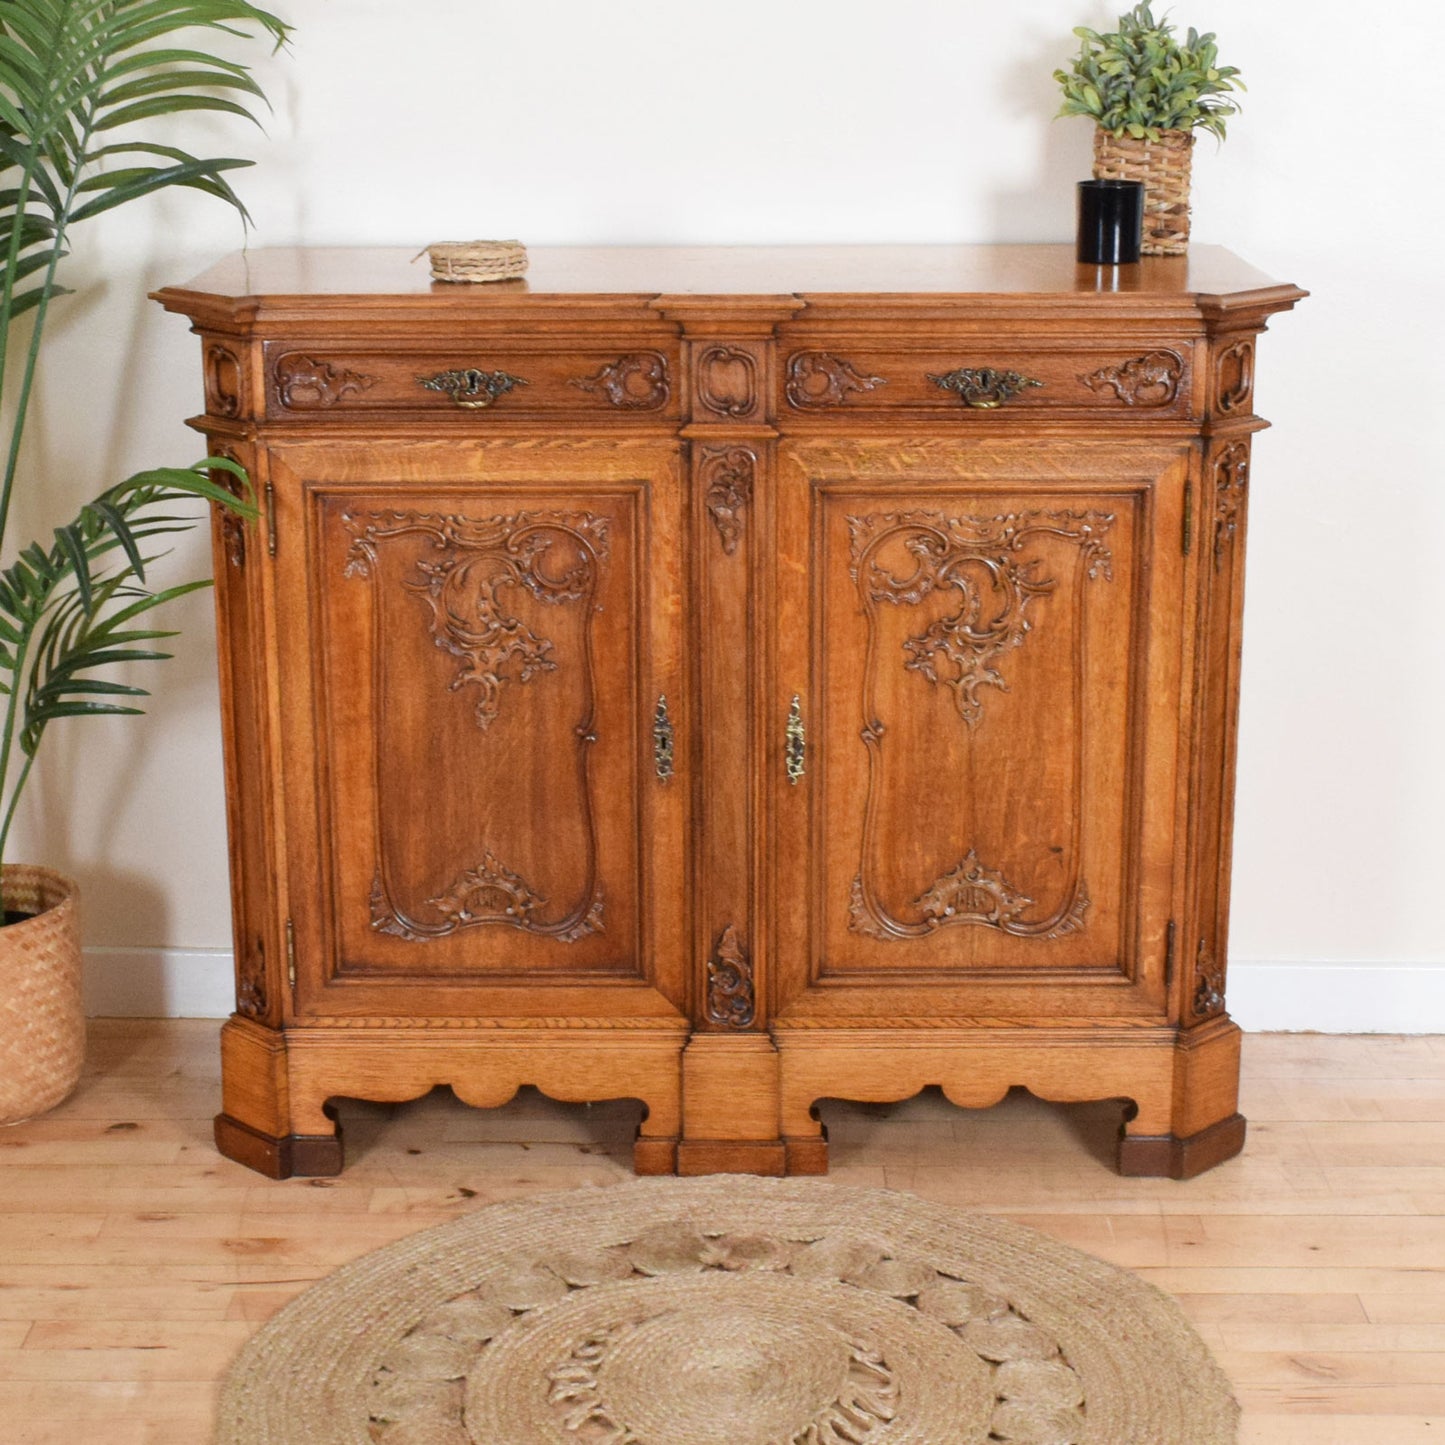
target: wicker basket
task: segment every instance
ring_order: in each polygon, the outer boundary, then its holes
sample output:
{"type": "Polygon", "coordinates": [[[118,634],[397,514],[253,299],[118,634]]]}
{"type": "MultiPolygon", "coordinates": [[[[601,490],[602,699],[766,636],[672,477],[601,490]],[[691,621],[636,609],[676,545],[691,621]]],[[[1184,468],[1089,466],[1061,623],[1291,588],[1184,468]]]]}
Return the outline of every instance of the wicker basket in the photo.
{"type": "Polygon", "coordinates": [[[525,248],[518,240],[503,241],[476,241],[464,243],[437,243],[426,248],[431,262],[431,274],[435,280],[447,282],[479,283],[510,279],[524,275],[529,261],[525,248]]]}
{"type": "Polygon", "coordinates": [[[1191,131],[1164,131],[1157,141],[1115,135],[1101,128],[1095,128],[1093,176],[1097,179],[1142,181],[1145,186],[1145,198],[1142,249],[1144,255],[1178,255],[1187,252],[1190,227],[1189,200],[1192,152],[1195,138],[1191,131]]]}
{"type": "Polygon", "coordinates": [[[42,1113],[63,1101],[79,1083],[84,1060],[85,1026],[81,992],[81,948],[78,889],[71,881],[48,869],[24,864],[4,867],[4,902],[11,911],[36,914],[32,918],[0,928],[0,1124],[16,1123],[42,1113]]]}

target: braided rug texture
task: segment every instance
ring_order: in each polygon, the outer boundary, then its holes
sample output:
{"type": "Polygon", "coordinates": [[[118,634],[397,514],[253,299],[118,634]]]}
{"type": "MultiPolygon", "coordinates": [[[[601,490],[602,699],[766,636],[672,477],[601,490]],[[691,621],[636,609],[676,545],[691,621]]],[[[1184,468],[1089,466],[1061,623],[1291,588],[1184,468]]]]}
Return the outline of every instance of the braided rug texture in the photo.
{"type": "Polygon", "coordinates": [[[360,1258],[293,1300],[245,1347],[222,1388],[217,1445],[994,1445],[1232,1445],[1239,1411],[1225,1378],[1172,1299],[1132,1275],[1021,1226],[888,1192],[802,1181],[716,1176],[693,1180],[653,1179],[493,1205],[360,1258]]]}

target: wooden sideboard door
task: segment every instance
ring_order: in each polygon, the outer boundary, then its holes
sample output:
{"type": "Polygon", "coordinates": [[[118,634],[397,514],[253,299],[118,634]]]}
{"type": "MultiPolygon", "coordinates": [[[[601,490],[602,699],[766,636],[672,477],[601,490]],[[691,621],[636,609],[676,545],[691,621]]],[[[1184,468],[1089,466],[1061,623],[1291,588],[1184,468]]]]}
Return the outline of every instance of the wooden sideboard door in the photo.
{"type": "Polygon", "coordinates": [[[1164,1021],[1181,803],[1186,524],[1195,452],[1183,444],[889,441],[787,442],[780,446],[777,519],[779,636],[773,702],[778,741],[776,998],[778,1022],[1004,1018],[1046,1026],[1052,1019],[1164,1021]],[[792,709],[794,773],[789,781],[783,734],[792,709]]]}
{"type": "Polygon", "coordinates": [[[684,728],[681,647],[681,489],[677,446],[651,441],[275,441],[267,456],[277,522],[277,608],[292,933],[297,961],[292,1016],[302,1022],[322,1018],[677,1017],[684,998],[686,787],[658,754],[658,698],[667,696],[669,726],[684,728]]]}

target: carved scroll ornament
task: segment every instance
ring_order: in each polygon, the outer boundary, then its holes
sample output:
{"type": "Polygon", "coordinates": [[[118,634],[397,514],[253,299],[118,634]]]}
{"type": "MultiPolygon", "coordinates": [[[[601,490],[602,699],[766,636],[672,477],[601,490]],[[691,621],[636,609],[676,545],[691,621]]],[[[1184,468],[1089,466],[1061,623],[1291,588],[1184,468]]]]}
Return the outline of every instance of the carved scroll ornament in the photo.
{"type": "Polygon", "coordinates": [[[263,941],[258,936],[254,941],[252,948],[240,950],[237,961],[237,1010],[243,1015],[258,1019],[264,1018],[269,1011],[269,1003],[263,941]]]}
{"type": "Polygon", "coordinates": [[[789,361],[786,397],[794,409],[815,410],[841,405],[850,394],[869,392],[887,383],[883,377],[863,375],[849,362],[820,351],[807,351],[794,354],[789,361]]]}
{"type": "Polygon", "coordinates": [[[506,609],[505,591],[520,588],[547,605],[591,601],[608,548],[606,523],[590,514],[524,513],[481,520],[410,513],[369,514],[365,519],[348,515],[344,520],[353,537],[346,566],[346,576],[371,576],[379,540],[415,533],[431,538],[441,558],[416,562],[417,579],[402,585],[426,604],[434,645],[463,660],[449,686],[453,692],[472,685],[480,691],[475,706],[476,725],[485,731],[498,717],[504,684],[525,684],[539,673],[556,670],[552,641],[539,636],[506,609]]]}
{"type": "Polygon", "coordinates": [[[1099,394],[1111,389],[1118,400],[1131,407],[1157,407],[1169,405],[1176,399],[1184,368],[1182,358],[1171,351],[1158,350],[1099,370],[1079,378],[1083,385],[1099,394]]]}
{"type": "Polygon", "coordinates": [[[865,679],[862,739],[869,755],[869,790],[859,868],[851,888],[849,930],[882,941],[924,937],[946,926],[986,926],[1017,937],[1057,938],[1082,929],[1090,901],[1079,858],[1084,801],[1082,773],[1076,775],[1069,871],[1057,906],[1040,916],[1034,901],[970,849],[959,863],[922,889],[901,918],[888,911],[871,883],[868,860],[875,856],[876,801],[883,785],[885,729],[873,701],[879,607],[917,606],[936,594],[958,594],[955,608],[903,643],[903,667],[951,690],[960,716],[971,733],[984,721],[982,687],[1008,692],[1008,683],[996,663],[1008,652],[1023,645],[1033,626],[1026,610],[1035,599],[1056,591],[1059,582],[1043,575],[1045,559],[1028,551],[1043,538],[1061,539],[1075,548],[1076,629],[1086,584],[1097,579],[1112,580],[1112,556],[1104,540],[1116,518],[1111,513],[1059,509],[981,516],[919,511],[849,517],[852,576],[870,633],[869,671],[865,679]]]}
{"type": "Polygon", "coordinates": [[[1248,440],[1237,440],[1227,445],[1218,455],[1214,463],[1215,485],[1215,527],[1213,557],[1216,570],[1222,566],[1225,554],[1233,543],[1238,528],[1240,514],[1244,506],[1248,481],[1250,450],[1248,440]]]}
{"type": "Polygon", "coordinates": [[[348,395],[365,391],[376,383],[377,378],[317,361],[301,353],[288,353],[277,360],[274,369],[276,393],[282,405],[293,410],[327,409],[337,404],[348,395]]]}
{"type": "Polygon", "coordinates": [[[1246,410],[1252,398],[1254,367],[1254,340],[1245,336],[1224,349],[1217,355],[1215,366],[1215,381],[1216,385],[1215,408],[1221,413],[1227,415],[1246,410]]]}
{"type": "Polygon", "coordinates": [[[736,347],[719,344],[707,347],[697,358],[697,398],[704,408],[716,414],[736,418],[747,417],[757,407],[759,388],[757,359],[749,352],[736,347]]]}
{"type": "Polygon", "coordinates": [[[884,941],[905,936],[920,936],[951,924],[987,925],[1014,936],[1056,938],[1082,929],[1090,901],[1086,887],[1080,880],[1071,893],[1066,908],[1043,922],[1023,917],[1036,900],[1014,889],[1000,872],[986,868],[971,848],[963,861],[932,884],[912,903],[922,922],[902,929],[893,920],[884,920],[879,909],[869,904],[861,871],[855,878],[850,895],[849,930],[884,941]]]}
{"type": "Polygon", "coordinates": [[[754,978],[750,959],[734,925],[730,924],[722,932],[708,964],[707,997],[706,1011],[709,1021],[720,1026],[746,1029],[754,1022],[756,1011],[754,978]]]}
{"type": "Polygon", "coordinates": [[[756,453],[749,447],[737,446],[724,448],[703,448],[698,474],[704,486],[704,503],[718,531],[725,555],[735,554],[744,530],[746,511],[751,502],[757,461],[756,453]]]}
{"type": "Polygon", "coordinates": [[[238,417],[242,408],[243,394],[241,364],[237,356],[228,347],[212,344],[207,348],[204,363],[205,384],[208,409],[217,415],[228,418],[238,417]]]}
{"type": "Polygon", "coordinates": [[[569,943],[604,930],[604,901],[600,887],[595,887],[585,911],[558,923],[547,923],[541,915],[548,902],[515,872],[503,865],[488,848],[477,866],[463,871],[442,893],[425,901],[442,917],[440,923],[424,923],[405,915],[393,902],[380,866],[376,872],[369,900],[372,927],[375,931],[413,941],[444,937],[464,928],[489,924],[509,925],[530,933],[547,935],[569,943]]]}
{"type": "Polygon", "coordinates": [[[983,720],[983,705],[978,689],[987,686],[1008,692],[1008,683],[994,663],[1010,650],[1021,646],[1032,627],[1026,611],[1032,599],[1054,591],[1058,583],[1041,575],[1042,559],[1019,556],[1030,538],[1044,534],[1064,537],[1078,546],[1089,578],[1111,577],[1112,558],[1102,539],[1114,520],[1112,514],[1067,511],[949,519],[930,512],[849,517],[852,544],[852,575],[871,628],[878,603],[916,606],[936,592],[958,593],[956,609],[904,643],[905,667],[953,691],[960,716],[971,729],[983,720]],[[890,542],[912,559],[914,570],[900,578],[879,559],[890,542]]]}
{"type": "Polygon", "coordinates": [[[1193,1013],[1198,1019],[1223,1012],[1225,1001],[1225,973],[1223,965],[1209,948],[1206,938],[1200,937],[1195,963],[1195,984],[1192,1000],[1193,1013]]]}
{"type": "MultiPolygon", "coordinates": [[[[477,689],[473,712],[477,727],[485,733],[499,717],[504,691],[557,668],[553,644],[511,613],[506,594],[522,592],[549,606],[579,605],[590,615],[609,550],[606,521],[589,513],[526,512],[482,518],[417,512],[345,514],[342,521],[352,539],[347,555],[345,575],[373,580],[376,634],[384,631],[379,571],[381,547],[398,538],[420,539],[434,555],[415,559],[413,580],[402,579],[401,587],[423,603],[434,645],[460,660],[449,690],[477,689]]],[[[576,732],[588,861],[580,902],[558,920],[545,917],[548,899],[489,847],[482,848],[480,861],[459,871],[448,885],[424,900],[432,919],[400,905],[390,885],[385,858],[379,852],[369,901],[371,926],[375,931],[412,941],[444,937],[466,927],[502,924],[570,943],[603,930],[604,900],[596,869],[596,841],[586,755],[595,741],[590,648],[584,646],[579,665],[587,700],[576,732]]],[[[377,668],[387,647],[376,647],[377,668]]],[[[378,814],[376,837],[386,836],[378,814]]],[[[378,781],[375,791],[379,807],[383,789],[378,781]]]]}
{"type": "Polygon", "coordinates": [[[670,395],[666,358],[659,352],[642,352],[623,356],[604,366],[593,377],[573,379],[569,384],[590,394],[600,396],[613,406],[623,410],[644,411],[660,410],[667,405],[670,395]]]}

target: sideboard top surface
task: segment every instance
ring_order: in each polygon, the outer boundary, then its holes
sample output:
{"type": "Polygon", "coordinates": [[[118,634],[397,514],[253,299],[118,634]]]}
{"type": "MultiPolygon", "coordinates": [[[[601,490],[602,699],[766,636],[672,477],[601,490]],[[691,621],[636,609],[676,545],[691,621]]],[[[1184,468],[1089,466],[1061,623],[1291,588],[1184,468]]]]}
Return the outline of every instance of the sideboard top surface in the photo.
{"type": "Polygon", "coordinates": [[[1137,265],[1118,268],[1078,266],[1071,245],[909,246],[848,246],[761,247],[564,247],[531,249],[528,274],[521,279],[480,285],[432,282],[426,261],[405,248],[265,248],[231,255],[184,286],[164,288],[155,295],[168,309],[188,314],[225,312],[237,319],[307,310],[396,308],[457,316],[546,307],[583,298],[606,298],[615,309],[663,313],[694,308],[706,300],[722,310],[773,305],[787,312],[909,299],[932,307],[985,302],[1000,309],[1041,304],[1103,306],[1142,311],[1284,310],[1306,294],[1295,286],[1277,283],[1219,246],[1195,246],[1185,257],[1147,258],[1137,265]]]}

